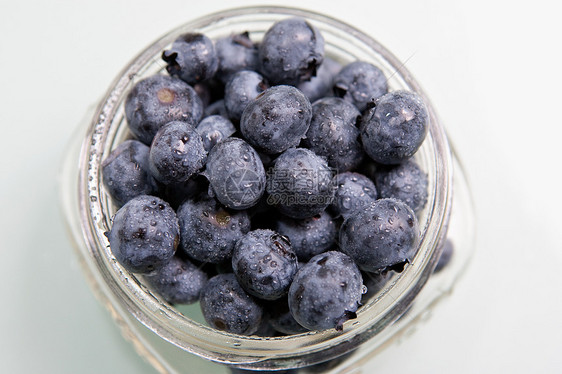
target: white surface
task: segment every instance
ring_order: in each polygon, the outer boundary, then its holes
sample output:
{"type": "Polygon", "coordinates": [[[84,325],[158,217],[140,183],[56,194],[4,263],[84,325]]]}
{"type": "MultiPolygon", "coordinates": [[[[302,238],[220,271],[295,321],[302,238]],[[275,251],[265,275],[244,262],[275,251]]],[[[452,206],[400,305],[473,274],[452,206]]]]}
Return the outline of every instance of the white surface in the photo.
{"type": "MultiPolygon", "coordinates": [[[[562,365],[562,277],[559,268],[562,258],[560,184],[560,88],[562,84],[560,46],[561,25],[558,10],[539,1],[518,5],[514,2],[466,1],[456,4],[445,0],[426,3],[413,1],[343,2],[283,0],[282,5],[297,5],[331,15],[368,32],[403,60],[413,55],[406,64],[428,93],[446,125],[467,168],[472,183],[478,217],[477,251],[469,270],[450,299],[435,312],[432,319],[398,347],[384,352],[372,362],[377,373],[498,373],[555,373],[562,365]]],[[[56,178],[67,141],[89,105],[95,102],[119,71],[140,49],[172,27],[204,14],[233,5],[230,1],[202,1],[136,2],[102,0],[88,3],[56,1],[0,1],[0,163],[3,178],[0,187],[1,268],[0,359],[4,373],[154,373],[120,336],[105,310],[96,302],[80,272],[59,214],[56,178]]],[[[237,5],[258,4],[240,0],[237,5]]]]}

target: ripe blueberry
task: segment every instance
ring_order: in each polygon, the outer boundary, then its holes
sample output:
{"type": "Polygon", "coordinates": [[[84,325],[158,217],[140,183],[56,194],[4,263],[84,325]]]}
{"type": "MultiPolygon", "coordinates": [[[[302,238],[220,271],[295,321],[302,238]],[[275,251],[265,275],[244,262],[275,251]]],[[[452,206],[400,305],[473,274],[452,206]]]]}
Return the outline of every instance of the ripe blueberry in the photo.
{"type": "Polygon", "coordinates": [[[313,77],[308,81],[302,82],[296,86],[309,98],[311,104],[317,100],[328,96],[332,96],[332,89],[334,78],[341,69],[342,68],[341,64],[330,58],[324,58],[323,62],[317,70],[317,75],[313,77]]]}
{"type": "Polygon", "coordinates": [[[428,194],[428,183],[427,174],[423,172],[414,160],[409,159],[396,166],[379,167],[375,174],[375,182],[381,198],[395,198],[404,202],[417,213],[423,209],[427,202],[428,194]]]}
{"type": "Polygon", "coordinates": [[[151,144],[149,158],[149,165],[152,175],[159,181],[165,184],[178,183],[184,182],[203,167],[207,157],[207,153],[200,135],[193,126],[187,123],[178,121],[174,121],[163,126],[156,134],[151,144]]]}
{"type": "Polygon", "coordinates": [[[410,262],[415,254],[419,239],[419,228],[417,218],[411,208],[401,201],[393,199],[380,199],[361,210],[356,211],[345,220],[340,229],[340,247],[342,251],[352,257],[357,264],[362,270],[375,273],[381,273],[389,270],[402,271],[405,264],[410,262]]]}
{"type": "Polygon", "coordinates": [[[262,72],[273,84],[289,84],[294,85],[307,80],[316,75],[316,71],[323,61],[324,55],[324,39],[318,29],[302,18],[295,17],[278,21],[268,30],[259,46],[259,60],[262,72]]]}
{"type": "Polygon", "coordinates": [[[276,159],[274,166],[269,172],[267,185],[268,199],[269,203],[277,206],[281,213],[293,218],[300,219],[311,217],[324,211],[326,207],[332,203],[334,194],[334,187],[332,181],[332,171],[324,159],[316,155],[310,150],[302,148],[290,148],[276,159]]]}
{"type": "Polygon", "coordinates": [[[121,206],[131,199],[137,196],[151,194],[156,191],[156,186],[150,174],[148,161],[149,151],[149,147],[139,141],[133,140],[127,140],[119,145],[102,163],[102,172],[104,184],[116,205],[121,206]]]}
{"type": "Polygon", "coordinates": [[[454,251],[454,247],[453,243],[450,239],[446,239],[444,244],[443,245],[442,253],[434,270],[434,273],[440,272],[442,270],[449,264],[453,256],[454,251]]]}
{"type": "Polygon", "coordinates": [[[263,309],[251,296],[247,294],[237,281],[234,274],[219,274],[210,279],[202,290],[200,298],[200,305],[205,319],[210,326],[216,329],[236,334],[251,335],[257,331],[261,323],[263,316],[263,309]]]}
{"type": "Polygon", "coordinates": [[[186,258],[181,258],[175,255],[165,266],[154,274],[145,275],[146,282],[153,288],[168,302],[172,304],[190,304],[199,300],[201,290],[209,279],[206,273],[186,258]]]}
{"type": "Polygon", "coordinates": [[[196,127],[196,131],[201,135],[205,149],[208,153],[212,149],[215,144],[229,137],[235,133],[236,129],[232,123],[225,117],[218,115],[212,115],[204,118],[196,127]]]}
{"type": "Polygon", "coordinates": [[[212,148],[208,158],[205,174],[209,180],[210,184],[217,199],[223,204],[230,208],[239,210],[248,208],[256,204],[264,193],[266,181],[265,170],[257,152],[246,142],[238,138],[231,137],[217,144],[212,148]]]}
{"type": "Polygon", "coordinates": [[[193,88],[186,83],[179,79],[162,75],[153,75],[136,83],[126,97],[125,106],[126,117],[131,132],[143,143],[150,145],[155,134],[162,126],[172,121],[183,121],[195,126],[203,115],[203,106],[201,100],[193,88]]]}
{"type": "Polygon", "coordinates": [[[335,242],[337,234],[337,228],[335,223],[330,215],[325,211],[311,217],[297,220],[286,217],[279,217],[276,226],[276,230],[281,234],[288,237],[292,243],[292,248],[300,261],[307,261],[311,258],[329,249],[335,242]]]}
{"type": "Polygon", "coordinates": [[[148,273],[162,268],[168,263],[174,254],[179,241],[179,228],[176,214],[167,202],[157,197],[145,195],[140,195],[128,201],[114,216],[111,229],[108,236],[112,253],[120,264],[129,271],[135,273],[148,273]]]}
{"type": "Polygon", "coordinates": [[[274,329],[280,333],[290,335],[303,333],[309,330],[302,326],[293,318],[288,305],[288,300],[286,296],[280,299],[269,303],[265,305],[266,312],[269,317],[269,323],[274,329]]]}
{"type": "Polygon", "coordinates": [[[234,212],[224,209],[214,198],[206,198],[199,200],[187,200],[179,207],[177,212],[181,237],[181,249],[192,258],[204,262],[219,263],[230,259],[236,242],[250,230],[250,219],[245,211],[238,211],[234,212]]]}
{"type": "Polygon", "coordinates": [[[246,140],[258,150],[270,154],[280,153],[291,147],[297,146],[305,135],[308,129],[312,115],[312,108],[308,99],[300,90],[291,86],[282,85],[272,87],[263,92],[247,105],[242,114],[240,125],[241,131],[246,140]]]}
{"type": "Polygon", "coordinates": [[[360,118],[360,112],[351,104],[340,98],[332,97],[326,97],[315,102],[312,106],[312,117],[310,125],[302,144],[313,151],[318,155],[326,158],[330,167],[334,168],[339,172],[344,172],[356,168],[363,158],[364,154],[362,147],[359,141],[360,132],[356,125],[357,118],[360,118]]]}
{"type": "Polygon", "coordinates": [[[275,300],[286,294],[297,270],[297,256],[291,248],[290,241],[285,237],[271,230],[263,230],[259,229],[248,233],[237,242],[232,257],[232,267],[238,281],[247,292],[254,296],[268,300],[275,300]]]}
{"type": "Polygon", "coordinates": [[[356,61],[347,65],[338,73],[334,79],[334,85],[333,89],[336,96],[340,97],[356,106],[362,112],[367,108],[367,104],[373,100],[383,95],[388,92],[387,80],[382,71],[377,67],[369,63],[361,61],[356,61]]]}
{"type": "Polygon", "coordinates": [[[421,145],[428,131],[429,117],[427,109],[421,97],[413,92],[405,91],[393,91],[375,100],[375,107],[368,110],[361,122],[361,137],[365,151],[374,161],[384,164],[398,164],[413,156],[421,145]]]}
{"type": "Polygon", "coordinates": [[[189,84],[193,84],[213,77],[218,67],[218,60],[213,41],[206,36],[198,33],[187,33],[178,37],[173,43],[170,49],[163,52],[162,58],[167,64],[167,70],[172,76],[176,76],[189,84]]]}
{"type": "Polygon", "coordinates": [[[354,212],[365,208],[373,203],[377,198],[377,190],[373,182],[368,178],[362,174],[351,172],[347,172],[338,174],[334,177],[334,183],[336,187],[334,202],[332,205],[332,209],[336,217],[342,216],[346,218],[354,212]]]}
{"type": "Polygon", "coordinates": [[[258,64],[258,52],[257,48],[250,39],[248,32],[237,34],[233,34],[229,36],[217,39],[215,43],[215,48],[219,62],[219,66],[216,75],[220,79],[225,83],[228,81],[232,74],[242,70],[257,70],[258,64]]]}
{"type": "Polygon", "coordinates": [[[290,311],[297,322],[309,330],[319,330],[331,328],[342,329],[345,321],[356,317],[355,313],[360,303],[363,287],[363,280],[359,270],[351,258],[342,252],[330,251],[315,256],[305,265],[299,269],[290,287],[288,299],[290,311]]]}
{"type": "Polygon", "coordinates": [[[253,71],[243,70],[232,74],[225,86],[225,91],[224,95],[225,105],[229,116],[234,122],[239,122],[243,112],[247,105],[255,99],[261,93],[269,87],[261,75],[253,71]]]}

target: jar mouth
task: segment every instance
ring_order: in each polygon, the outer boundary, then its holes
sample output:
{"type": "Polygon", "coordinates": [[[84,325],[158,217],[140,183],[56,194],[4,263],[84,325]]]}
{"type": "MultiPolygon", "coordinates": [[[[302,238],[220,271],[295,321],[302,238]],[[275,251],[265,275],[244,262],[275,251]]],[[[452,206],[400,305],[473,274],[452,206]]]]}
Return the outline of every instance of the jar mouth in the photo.
{"type": "Polygon", "coordinates": [[[80,157],[79,202],[81,223],[89,254],[101,276],[116,300],[141,323],[164,339],[185,350],[214,361],[237,364],[250,368],[272,368],[286,366],[289,361],[292,366],[304,366],[342,355],[377,335],[401,316],[429,278],[438,260],[437,244],[444,237],[451,208],[452,158],[445,133],[428,98],[402,63],[374,39],[349,25],[320,14],[300,9],[279,7],[246,7],[223,11],[197,19],[175,29],[156,41],[132,60],[112,84],[97,109],[82,147],[80,157]],[[115,211],[101,181],[101,161],[126,137],[127,131],[123,105],[125,96],[136,81],[164,69],[159,54],[181,33],[197,30],[214,38],[236,32],[250,31],[253,40],[258,40],[272,23],[280,19],[293,16],[306,18],[320,29],[326,41],[326,54],[344,62],[350,62],[357,59],[369,61],[380,67],[388,78],[390,90],[405,89],[417,92],[423,97],[429,110],[430,124],[426,139],[415,157],[422,168],[428,175],[428,202],[425,209],[419,214],[421,237],[418,251],[412,262],[365,305],[359,309],[356,319],[347,322],[341,332],[334,329],[281,337],[268,338],[230,334],[210,328],[187,317],[146,288],[136,276],[123,269],[116,261],[109,248],[109,243],[104,233],[110,229],[110,218],[115,211]]]}

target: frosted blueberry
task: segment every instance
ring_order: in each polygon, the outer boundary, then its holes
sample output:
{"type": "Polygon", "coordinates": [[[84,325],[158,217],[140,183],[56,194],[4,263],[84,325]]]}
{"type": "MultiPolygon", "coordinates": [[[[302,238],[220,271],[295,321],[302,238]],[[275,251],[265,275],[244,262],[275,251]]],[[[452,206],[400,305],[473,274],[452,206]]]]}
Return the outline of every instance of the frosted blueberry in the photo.
{"type": "Polygon", "coordinates": [[[363,280],[359,270],[351,258],[342,252],[330,251],[314,256],[307,264],[300,268],[295,277],[289,291],[288,299],[290,311],[297,322],[304,327],[313,330],[319,330],[331,328],[342,330],[344,321],[357,317],[355,313],[360,304],[363,287],[363,280]]]}
{"type": "Polygon", "coordinates": [[[208,280],[207,274],[201,269],[186,258],[181,258],[175,255],[165,266],[154,274],[145,275],[146,282],[153,288],[168,302],[174,304],[190,304],[199,300],[201,290],[208,280]]]}
{"type": "Polygon", "coordinates": [[[366,208],[356,211],[345,220],[340,229],[340,247],[342,251],[350,256],[362,270],[375,273],[379,273],[391,270],[401,272],[406,263],[410,262],[415,254],[419,240],[419,228],[417,219],[411,208],[401,201],[393,199],[379,199],[366,208]]]}
{"type": "Polygon", "coordinates": [[[337,229],[336,224],[330,215],[325,211],[311,217],[298,220],[280,216],[276,223],[276,230],[281,234],[288,237],[291,242],[292,248],[300,261],[307,261],[314,256],[328,250],[335,242],[337,234],[337,229]]]}
{"type": "Polygon", "coordinates": [[[261,72],[274,84],[289,84],[294,85],[307,80],[316,75],[316,71],[323,61],[324,57],[324,39],[318,29],[303,18],[296,17],[278,21],[268,30],[259,46],[259,61],[261,65],[261,72]]]}
{"type": "Polygon", "coordinates": [[[162,75],[154,75],[140,81],[128,92],[125,102],[125,111],[128,124],[131,131],[139,140],[146,144],[150,145],[155,134],[162,126],[172,121],[180,121],[195,125],[199,122],[203,113],[203,104],[194,89],[186,83],[179,79],[162,75]]]}
{"type": "Polygon", "coordinates": [[[373,100],[387,93],[388,89],[387,80],[382,71],[377,67],[367,62],[359,61],[355,61],[343,67],[334,79],[334,85],[333,89],[336,96],[340,97],[356,106],[362,112],[367,108],[367,104],[373,100]]]}
{"type": "Polygon", "coordinates": [[[207,164],[205,174],[209,180],[210,184],[217,199],[223,204],[230,208],[239,210],[248,208],[256,204],[264,193],[266,182],[265,170],[257,152],[247,143],[241,139],[232,137],[216,144],[211,150],[207,160],[207,164]]]}
{"type": "Polygon", "coordinates": [[[211,327],[224,331],[236,334],[246,335],[250,335],[256,332],[260,326],[263,316],[263,308],[249,295],[248,295],[238,283],[234,274],[219,274],[210,279],[202,290],[200,298],[200,304],[204,318],[211,327]]]}
{"type": "Polygon", "coordinates": [[[263,230],[259,229],[248,233],[237,242],[232,257],[232,267],[238,281],[247,292],[256,297],[267,300],[275,300],[286,294],[297,270],[297,256],[291,248],[290,241],[285,237],[271,230],[263,230]]]}
{"type": "Polygon", "coordinates": [[[229,118],[236,122],[240,121],[243,112],[247,105],[268,88],[268,86],[261,75],[253,71],[244,70],[232,74],[225,86],[225,90],[224,99],[229,118]]]}
{"type": "Polygon", "coordinates": [[[230,211],[224,208],[214,198],[205,198],[200,200],[186,200],[178,209],[177,213],[181,237],[181,250],[194,259],[205,262],[218,263],[229,260],[237,241],[250,231],[250,219],[245,211],[230,211]]]}
{"type": "Polygon", "coordinates": [[[116,205],[121,206],[131,199],[137,196],[151,194],[156,191],[156,185],[150,174],[148,165],[149,147],[139,141],[133,140],[128,140],[118,145],[102,163],[102,172],[104,184],[116,205]]]}
{"type": "Polygon", "coordinates": [[[346,218],[354,212],[365,208],[373,203],[377,198],[377,190],[373,182],[368,178],[362,174],[351,172],[347,172],[338,174],[334,177],[334,183],[336,187],[334,202],[331,207],[336,217],[342,216],[346,218]]]}
{"type": "Polygon", "coordinates": [[[302,148],[291,148],[286,151],[275,160],[274,167],[269,170],[267,187],[268,201],[271,205],[276,205],[280,212],[290,217],[298,219],[308,218],[320,213],[333,202],[334,190],[332,179],[332,171],[324,159],[316,155],[310,150],[302,148]]]}
{"type": "Polygon", "coordinates": [[[225,117],[218,115],[212,115],[204,118],[196,127],[196,131],[201,135],[205,149],[208,153],[212,149],[215,144],[229,137],[235,133],[236,129],[232,123],[225,117]]]}
{"type": "Polygon", "coordinates": [[[191,124],[178,121],[174,121],[163,126],[156,134],[151,144],[149,156],[149,167],[152,175],[159,181],[165,184],[178,183],[184,182],[201,169],[204,165],[207,157],[207,153],[200,135],[191,124]]]}
{"type": "Polygon", "coordinates": [[[351,104],[340,98],[332,97],[327,97],[316,101],[312,106],[312,117],[310,125],[302,144],[313,151],[318,155],[327,159],[329,165],[341,173],[356,168],[360,163],[364,156],[363,148],[359,141],[360,132],[356,125],[357,120],[360,118],[360,112],[351,104]]]}
{"type": "Polygon", "coordinates": [[[133,273],[148,273],[160,269],[166,265],[175,253],[179,240],[179,228],[176,214],[167,202],[157,197],[145,195],[140,195],[128,201],[114,216],[111,229],[108,236],[112,253],[122,266],[133,273]]]}
{"type": "Polygon", "coordinates": [[[427,174],[421,170],[414,160],[410,159],[396,166],[379,167],[375,174],[375,182],[381,198],[394,198],[403,201],[408,205],[416,212],[420,211],[426,206],[428,195],[428,183],[427,174]]]}
{"type": "Polygon", "coordinates": [[[375,102],[375,107],[368,110],[361,122],[361,137],[365,151],[373,160],[382,164],[399,164],[414,155],[421,145],[428,131],[429,117],[427,109],[421,97],[415,93],[407,91],[395,91],[378,98],[375,102]]]}
{"type": "Polygon", "coordinates": [[[189,84],[193,84],[213,77],[218,67],[218,60],[213,41],[206,36],[198,33],[187,33],[178,37],[173,43],[170,49],[162,52],[162,58],[167,64],[167,70],[172,76],[176,76],[189,84]]]}
{"type": "Polygon", "coordinates": [[[258,50],[251,40],[247,31],[239,34],[233,34],[216,40],[215,47],[219,62],[219,66],[216,75],[220,79],[225,83],[228,81],[232,74],[242,70],[257,70],[258,64],[258,50]]]}
{"type": "Polygon", "coordinates": [[[300,90],[291,86],[282,85],[272,87],[263,92],[247,105],[242,114],[240,125],[241,132],[248,142],[258,150],[270,154],[280,153],[291,147],[296,147],[305,136],[310,124],[312,113],[312,108],[308,99],[300,90]]]}

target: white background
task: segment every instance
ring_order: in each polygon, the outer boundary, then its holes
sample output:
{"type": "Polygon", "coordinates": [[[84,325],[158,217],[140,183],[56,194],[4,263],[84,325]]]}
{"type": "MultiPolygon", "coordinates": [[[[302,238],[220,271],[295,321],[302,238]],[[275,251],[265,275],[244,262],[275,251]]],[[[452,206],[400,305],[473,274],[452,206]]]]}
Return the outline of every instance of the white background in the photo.
{"type": "MultiPolygon", "coordinates": [[[[478,236],[476,253],[467,273],[452,295],[412,337],[376,358],[376,373],[554,373],[562,369],[562,217],[560,164],[562,115],[561,40],[560,10],[544,2],[486,1],[367,1],[285,1],[281,4],[299,6],[331,15],[367,32],[396,54],[406,65],[428,93],[444,122],[467,168],[476,202],[478,236]]],[[[105,310],[95,300],[80,272],[63,225],[58,200],[57,175],[67,142],[89,106],[96,102],[119,71],[140,49],[171,28],[203,14],[236,5],[269,4],[273,2],[179,1],[144,1],[134,2],[101,0],[85,3],[66,1],[0,1],[0,279],[0,371],[6,373],[154,373],[120,336],[105,310]]]]}

